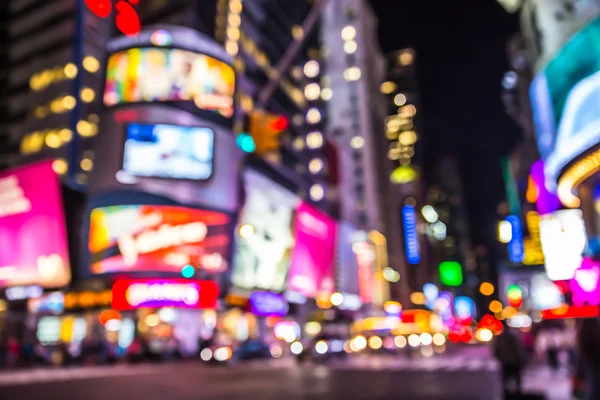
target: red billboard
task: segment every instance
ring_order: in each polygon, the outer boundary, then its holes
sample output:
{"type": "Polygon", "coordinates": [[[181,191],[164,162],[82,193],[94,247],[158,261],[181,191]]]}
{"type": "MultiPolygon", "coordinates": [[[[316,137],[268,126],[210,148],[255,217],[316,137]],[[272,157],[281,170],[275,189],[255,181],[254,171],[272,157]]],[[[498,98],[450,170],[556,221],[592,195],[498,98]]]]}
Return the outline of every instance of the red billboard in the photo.
{"type": "Polygon", "coordinates": [[[213,281],[201,281],[185,279],[138,279],[134,280],[119,280],[113,285],[112,294],[112,308],[116,310],[130,310],[145,307],[153,308],[170,307],[192,309],[212,309],[216,308],[219,291],[218,285],[213,281]]]}
{"type": "Polygon", "coordinates": [[[93,274],[148,271],[159,272],[181,272],[182,268],[188,266],[212,272],[224,272],[228,265],[227,260],[231,238],[230,227],[230,217],[223,213],[177,206],[147,205],[123,205],[97,208],[92,211],[90,221],[90,231],[88,247],[91,255],[90,267],[93,274]]]}

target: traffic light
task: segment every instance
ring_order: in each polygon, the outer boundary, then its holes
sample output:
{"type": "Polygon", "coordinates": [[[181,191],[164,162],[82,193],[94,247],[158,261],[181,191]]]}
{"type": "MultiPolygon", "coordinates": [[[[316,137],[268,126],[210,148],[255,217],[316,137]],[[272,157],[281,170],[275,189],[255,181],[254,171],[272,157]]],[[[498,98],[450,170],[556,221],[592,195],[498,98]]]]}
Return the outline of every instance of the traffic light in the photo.
{"type": "Polygon", "coordinates": [[[254,110],[249,117],[249,133],[254,142],[255,148],[255,153],[260,156],[264,156],[269,153],[278,150],[280,146],[280,135],[288,126],[288,121],[286,117],[279,115],[273,114],[263,110],[254,110]]]}

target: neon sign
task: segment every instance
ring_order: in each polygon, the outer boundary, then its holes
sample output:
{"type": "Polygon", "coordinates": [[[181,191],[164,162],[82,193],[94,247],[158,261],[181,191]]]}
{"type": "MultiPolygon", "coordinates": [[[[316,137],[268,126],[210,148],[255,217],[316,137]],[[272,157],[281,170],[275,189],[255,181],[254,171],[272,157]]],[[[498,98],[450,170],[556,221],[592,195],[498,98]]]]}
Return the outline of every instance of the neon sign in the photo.
{"type": "Polygon", "coordinates": [[[524,245],[521,224],[519,217],[514,215],[510,215],[505,219],[510,223],[512,227],[512,238],[508,245],[509,256],[511,261],[515,263],[519,263],[523,262],[524,256],[524,245]]]}
{"type": "Polygon", "coordinates": [[[409,263],[414,265],[420,262],[419,244],[416,226],[416,215],[415,208],[410,205],[405,205],[402,209],[402,215],[405,237],[406,256],[409,263]]]}
{"type": "Polygon", "coordinates": [[[212,281],[196,281],[185,279],[143,279],[141,280],[124,280],[118,281],[113,285],[112,296],[112,308],[116,310],[129,310],[144,307],[171,307],[197,309],[215,308],[219,292],[217,284],[212,281]]]}
{"type": "Polygon", "coordinates": [[[253,292],[250,298],[250,303],[252,314],[259,316],[277,316],[282,317],[288,314],[288,304],[282,295],[271,292],[253,292]]]}
{"type": "MultiPolygon", "coordinates": [[[[116,15],[115,19],[117,28],[124,34],[128,36],[133,36],[139,34],[141,27],[139,17],[133,6],[138,4],[140,0],[118,0],[115,5],[116,15]]],[[[100,18],[106,18],[112,13],[112,5],[111,0],[84,0],[88,8],[92,13],[100,18]]]]}

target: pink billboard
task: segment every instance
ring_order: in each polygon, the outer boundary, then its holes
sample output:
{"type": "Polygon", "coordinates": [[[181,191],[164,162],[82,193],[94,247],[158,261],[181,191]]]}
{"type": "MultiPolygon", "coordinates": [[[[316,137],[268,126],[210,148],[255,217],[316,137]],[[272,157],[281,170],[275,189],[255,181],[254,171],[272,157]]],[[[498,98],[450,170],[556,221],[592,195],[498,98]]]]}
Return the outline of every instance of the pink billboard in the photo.
{"type": "Polygon", "coordinates": [[[0,173],[0,287],[35,284],[50,288],[60,287],[70,283],[70,273],[65,221],[58,177],[53,170],[51,161],[46,161],[0,173]]]}
{"type": "Polygon", "coordinates": [[[572,300],[574,305],[578,306],[591,305],[596,306],[600,305],[600,263],[590,258],[583,258],[582,264],[575,272],[574,278],[570,282],[570,288],[572,292],[572,300]]]}
{"type": "Polygon", "coordinates": [[[327,216],[306,203],[302,203],[297,210],[295,225],[295,246],[292,253],[291,264],[288,279],[288,289],[298,292],[308,297],[314,298],[320,294],[330,294],[334,292],[334,275],[333,266],[336,236],[336,225],[335,220],[327,216]]]}

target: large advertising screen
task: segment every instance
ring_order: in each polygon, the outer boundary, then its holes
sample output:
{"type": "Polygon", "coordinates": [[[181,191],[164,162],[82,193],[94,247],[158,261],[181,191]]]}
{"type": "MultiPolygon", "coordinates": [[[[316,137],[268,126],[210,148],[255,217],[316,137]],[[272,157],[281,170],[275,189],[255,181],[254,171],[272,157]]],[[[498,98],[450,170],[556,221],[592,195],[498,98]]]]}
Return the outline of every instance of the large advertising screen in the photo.
{"type": "Polygon", "coordinates": [[[198,180],[207,180],[212,174],[212,166],[214,147],[214,132],[208,128],[188,127],[160,124],[139,124],[135,123],[128,125],[124,150],[123,170],[132,176],[198,180]]]}
{"type": "Polygon", "coordinates": [[[128,49],[113,54],[108,58],[104,103],[108,106],[127,103],[180,101],[193,101],[198,108],[204,110],[215,111],[227,118],[233,115],[234,107],[235,73],[231,66],[210,56],[180,49],[144,47],[128,49]]]}
{"type": "Polygon", "coordinates": [[[64,286],[71,281],[65,221],[59,180],[52,168],[52,162],[48,161],[0,173],[0,287],[35,284],[45,287],[52,288],[64,286]]]}
{"type": "Polygon", "coordinates": [[[296,243],[292,255],[288,281],[288,289],[302,294],[307,297],[315,298],[318,294],[330,294],[334,292],[334,275],[333,266],[336,236],[336,224],[334,220],[306,203],[301,203],[297,210],[295,226],[295,233],[296,243]]]}
{"type": "Polygon", "coordinates": [[[294,244],[293,227],[293,219],[295,209],[299,203],[299,198],[295,195],[269,179],[253,171],[247,171],[244,176],[246,192],[246,203],[240,215],[238,232],[236,236],[232,278],[233,283],[236,287],[248,289],[259,289],[279,292],[284,290],[294,244]]]}
{"type": "Polygon", "coordinates": [[[560,171],[573,159],[600,141],[600,130],[596,127],[600,125],[600,113],[596,100],[600,85],[600,59],[596,50],[600,45],[600,19],[596,19],[578,32],[567,42],[541,72],[533,79],[530,90],[531,100],[540,151],[549,181],[553,186],[560,171]]]}
{"type": "Polygon", "coordinates": [[[222,213],[177,206],[145,205],[124,205],[98,208],[91,211],[89,241],[88,246],[90,253],[91,272],[95,274],[112,273],[133,271],[181,272],[183,267],[189,266],[211,272],[221,272],[226,270],[230,243],[230,217],[222,213]]]}

